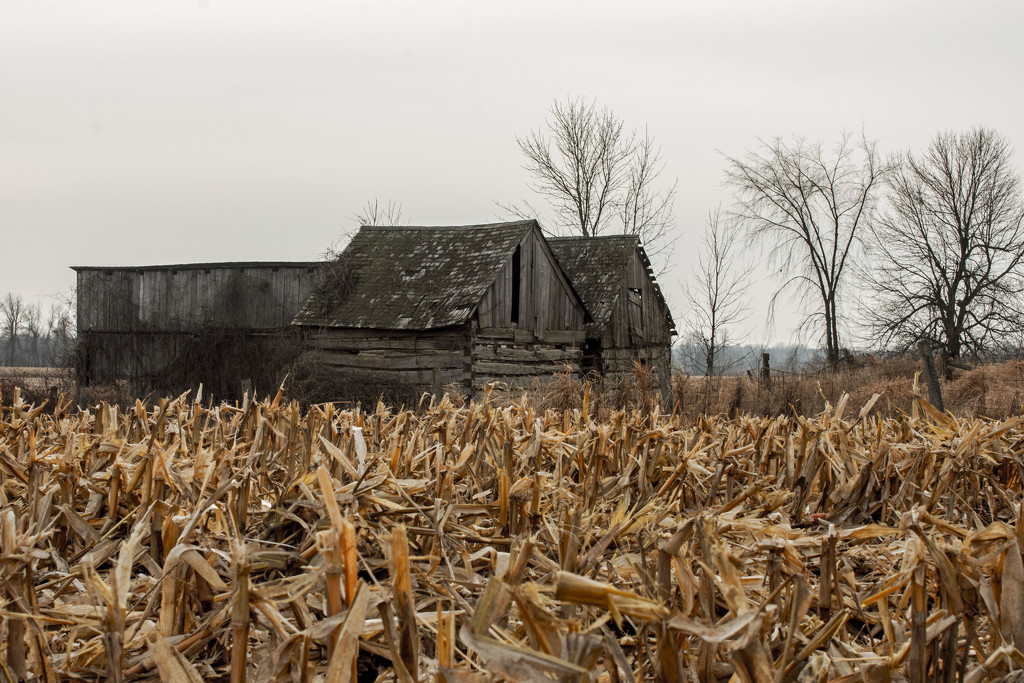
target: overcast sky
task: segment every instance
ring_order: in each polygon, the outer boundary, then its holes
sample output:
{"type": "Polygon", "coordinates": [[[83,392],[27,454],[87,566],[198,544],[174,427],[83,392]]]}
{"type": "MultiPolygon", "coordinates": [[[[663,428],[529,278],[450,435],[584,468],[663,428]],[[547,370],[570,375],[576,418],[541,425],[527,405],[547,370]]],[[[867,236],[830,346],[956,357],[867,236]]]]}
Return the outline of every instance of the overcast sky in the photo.
{"type": "MultiPolygon", "coordinates": [[[[661,279],[678,320],[686,315],[681,290],[695,261],[696,245],[709,209],[730,199],[722,183],[723,155],[743,155],[760,137],[800,135],[831,142],[844,129],[876,137],[883,152],[922,147],[937,130],[989,125],[1004,134],[1019,154],[1024,146],[1021,27],[1024,11],[1017,2],[776,1],[711,2],[323,2],[243,0],[82,0],[63,2],[0,0],[0,294],[11,290],[38,302],[73,287],[72,265],[128,265],[202,261],[315,259],[353,225],[353,215],[372,197],[397,201],[412,224],[476,224],[501,218],[495,203],[530,197],[515,137],[541,125],[552,102],[572,96],[595,98],[633,127],[647,129],[661,144],[667,175],[680,179],[675,211],[682,239],[675,267],[661,279]]],[[[774,338],[787,342],[793,314],[783,314],[774,338]]]]}

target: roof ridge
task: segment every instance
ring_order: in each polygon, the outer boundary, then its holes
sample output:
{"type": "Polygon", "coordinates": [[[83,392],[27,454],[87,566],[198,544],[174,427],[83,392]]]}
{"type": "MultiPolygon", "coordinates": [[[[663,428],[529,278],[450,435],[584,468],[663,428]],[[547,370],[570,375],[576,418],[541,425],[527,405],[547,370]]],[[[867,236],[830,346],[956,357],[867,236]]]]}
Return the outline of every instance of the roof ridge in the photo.
{"type": "Polygon", "coordinates": [[[627,234],[613,234],[611,235],[603,235],[587,236],[579,235],[557,236],[550,236],[546,238],[550,241],[567,241],[571,240],[580,241],[621,240],[629,240],[634,243],[640,243],[639,236],[627,234]]]}
{"type": "Polygon", "coordinates": [[[73,270],[78,271],[101,270],[121,271],[138,270],[182,270],[228,268],[278,268],[282,267],[289,268],[317,267],[323,265],[324,261],[223,261],[221,262],[197,262],[166,264],[125,265],[109,265],[105,266],[89,265],[68,266],[73,270]]]}
{"type": "Polygon", "coordinates": [[[415,226],[403,225],[392,226],[382,225],[361,225],[359,229],[384,230],[464,230],[492,228],[506,228],[523,227],[533,224],[540,224],[534,219],[527,220],[491,223],[485,224],[451,225],[419,225],[415,226]]]}

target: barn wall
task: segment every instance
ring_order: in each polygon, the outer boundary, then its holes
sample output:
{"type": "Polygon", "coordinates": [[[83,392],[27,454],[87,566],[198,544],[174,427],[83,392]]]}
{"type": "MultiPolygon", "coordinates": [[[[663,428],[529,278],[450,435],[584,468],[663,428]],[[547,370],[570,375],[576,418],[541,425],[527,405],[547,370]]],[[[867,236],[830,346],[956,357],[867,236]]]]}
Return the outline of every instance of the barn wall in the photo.
{"type": "Polygon", "coordinates": [[[534,383],[552,380],[554,374],[569,368],[574,374],[581,371],[583,331],[548,332],[540,337],[527,330],[512,328],[479,328],[473,336],[472,353],[472,385],[475,390],[481,390],[490,382],[497,381],[512,385],[528,386],[534,383]]]}
{"type": "Polygon", "coordinates": [[[453,383],[465,389],[482,390],[490,381],[523,386],[550,379],[568,366],[574,372],[580,372],[583,332],[548,332],[543,339],[526,330],[511,328],[479,328],[475,321],[467,325],[437,330],[416,331],[402,330],[367,330],[351,328],[307,328],[304,333],[304,350],[297,366],[310,378],[300,377],[299,382],[310,400],[374,400],[381,395],[406,401],[415,400],[424,392],[436,392],[453,383]]]}
{"type": "MultiPolygon", "coordinates": [[[[528,231],[520,245],[520,303],[518,329],[528,330],[538,336],[543,336],[546,331],[580,330],[583,326],[584,312],[558,268],[539,231],[535,229],[528,231]]],[[[485,328],[509,328],[512,324],[513,257],[510,256],[482,298],[478,311],[479,325],[485,328]]]]}
{"type": "Polygon", "coordinates": [[[299,345],[297,332],[288,329],[265,331],[225,329],[205,333],[105,332],[85,332],[78,337],[76,368],[80,386],[84,387],[124,382],[127,390],[135,396],[177,394],[202,385],[206,396],[213,396],[219,400],[230,400],[242,397],[244,381],[262,395],[274,393],[299,345]]]}
{"type": "Polygon", "coordinates": [[[120,332],[142,330],[166,332],[192,332],[212,325],[256,329],[270,329],[287,325],[310,293],[317,270],[313,264],[198,265],[163,268],[81,268],[78,273],[78,327],[82,332],[120,332]]]}
{"type": "Polygon", "coordinates": [[[78,324],[78,377],[82,387],[124,381],[134,394],[179,392],[203,384],[206,390],[227,398],[239,395],[243,380],[253,381],[259,390],[268,391],[277,374],[274,364],[296,347],[295,333],[287,329],[291,319],[312,288],[316,272],[315,264],[199,264],[171,267],[115,268],[78,268],[77,308],[78,324]]]}
{"type": "Polygon", "coordinates": [[[417,331],[405,330],[382,330],[347,328],[307,328],[304,333],[303,352],[297,365],[303,376],[299,378],[308,399],[319,401],[338,400],[373,400],[382,394],[387,398],[415,399],[424,392],[435,392],[452,383],[468,388],[471,383],[470,326],[466,325],[436,330],[417,331]]]}
{"type": "Polygon", "coordinates": [[[639,251],[635,251],[631,260],[608,324],[601,339],[600,363],[606,378],[614,379],[633,372],[633,362],[638,361],[657,368],[659,372],[668,373],[671,363],[671,330],[668,323],[668,309],[663,303],[657,290],[653,273],[641,257],[639,251]],[[631,298],[635,301],[635,294],[631,297],[631,289],[639,289],[640,299],[639,316],[631,298]]]}

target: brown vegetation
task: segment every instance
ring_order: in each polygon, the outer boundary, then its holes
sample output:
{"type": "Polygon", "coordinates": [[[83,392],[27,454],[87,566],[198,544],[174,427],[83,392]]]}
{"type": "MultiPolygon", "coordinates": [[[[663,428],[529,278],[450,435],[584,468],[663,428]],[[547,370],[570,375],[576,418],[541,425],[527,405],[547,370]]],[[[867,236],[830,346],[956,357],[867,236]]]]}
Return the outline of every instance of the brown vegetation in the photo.
{"type": "MultiPolygon", "coordinates": [[[[496,404],[489,395],[458,408],[446,398],[415,413],[378,406],[373,413],[274,401],[206,407],[182,398],[47,416],[14,394],[0,412],[0,591],[3,597],[0,668],[7,680],[105,676],[109,680],[312,680],[412,680],[437,673],[443,680],[725,680],[734,674],[740,681],[862,680],[984,680],[1024,665],[1024,574],[1019,451],[1024,440],[1022,417],[999,422],[943,416],[919,399],[890,419],[843,398],[816,417],[702,417],[695,426],[659,414],[657,405],[593,420],[589,391],[574,410],[540,412],[525,402],[496,404]]],[[[964,396],[977,394],[977,383],[962,382],[964,396]]]]}
{"type": "MultiPolygon", "coordinates": [[[[862,405],[877,393],[880,397],[873,407],[873,414],[889,417],[910,412],[915,400],[915,376],[921,369],[920,361],[911,358],[881,359],[866,357],[842,370],[817,374],[775,373],[768,383],[755,377],[697,377],[678,374],[673,377],[673,395],[676,411],[691,422],[706,414],[734,416],[738,413],[763,416],[786,415],[814,416],[830,404],[834,405],[847,393],[851,405],[862,405]]],[[[951,413],[960,417],[983,417],[1001,419],[1020,414],[1024,405],[1024,361],[1011,361],[958,372],[955,377],[941,382],[945,406],[951,413]]]]}
{"type": "Polygon", "coordinates": [[[42,404],[45,400],[53,404],[60,392],[71,393],[71,379],[72,371],[64,368],[40,367],[22,367],[0,366],[0,396],[11,397],[17,387],[25,403],[42,404]]]}

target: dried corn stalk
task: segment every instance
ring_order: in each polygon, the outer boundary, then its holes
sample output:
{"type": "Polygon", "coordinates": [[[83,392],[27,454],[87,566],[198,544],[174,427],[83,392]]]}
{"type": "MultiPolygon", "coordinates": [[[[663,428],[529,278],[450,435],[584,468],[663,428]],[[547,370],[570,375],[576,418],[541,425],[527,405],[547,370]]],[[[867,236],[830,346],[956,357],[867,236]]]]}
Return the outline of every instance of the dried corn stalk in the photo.
{"type": "Polygon", "coordinates": [[[261,680],[443,679],[672,680],[994,680],[1024,666],[1024,529],[1022,523],[1023,420],[956,419],[918,400],[913,413],[885,419],[841,404],[811,418],[705,418],[691,428],[671,417],[621,412],[599,423],[585,411],[537,413],[529,404],[486,401],[457,408],[447,397],[413,413],[379,405],[371,413],[315,405],[304,413],[281,398],[212,407],[181,397],[123,407],[105,405],[52,417],[16,398],[0,410],[0,677],[16,680],[107,676],[107,680],[261,680]]]}

